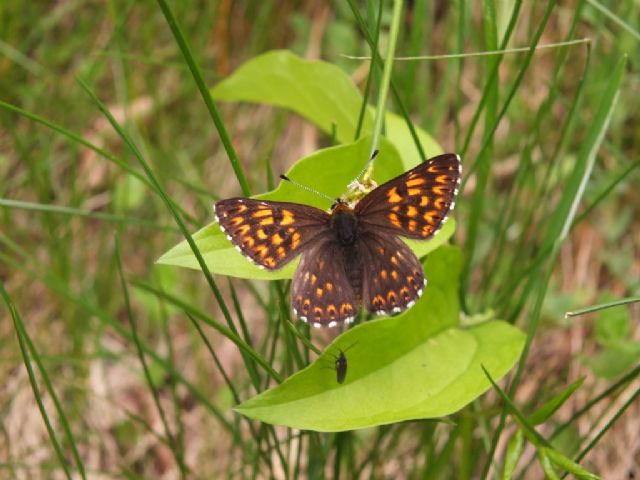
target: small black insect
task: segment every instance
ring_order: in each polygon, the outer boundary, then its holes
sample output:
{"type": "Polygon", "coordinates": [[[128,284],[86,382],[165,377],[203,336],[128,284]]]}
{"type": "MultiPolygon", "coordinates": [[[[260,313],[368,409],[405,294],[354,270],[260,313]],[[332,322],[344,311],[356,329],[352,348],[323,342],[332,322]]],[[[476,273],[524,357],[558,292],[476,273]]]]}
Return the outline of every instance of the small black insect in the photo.
{"type": "Polygon", "coordinates": [[[347,359],[342,350],[341,349],[339,355],[335,358],[335,362],[336,378],[338,383],[341,384],[343,383],[346,377],[347,371],[347,359]]]}
{"type": "Polygon", "coordinates": [[[339,355],[333,355],[334,359],[334,366],[336,373],[336,379],[339,384],[343,384],[346,378],[347,372],[347,358],[345,354],[351,348],[358,342],[356,341],[344,350],[339,349],[339,355]]]}

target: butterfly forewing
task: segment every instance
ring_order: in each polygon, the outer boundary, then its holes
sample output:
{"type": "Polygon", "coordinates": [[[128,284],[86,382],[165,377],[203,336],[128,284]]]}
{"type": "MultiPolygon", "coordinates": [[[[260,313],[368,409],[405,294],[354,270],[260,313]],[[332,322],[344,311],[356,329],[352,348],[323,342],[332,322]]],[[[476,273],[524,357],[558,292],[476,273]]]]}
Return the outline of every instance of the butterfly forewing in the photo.
{"type": "Polygon", "coordinates": [[[311,245],[330,234],[328,228],[329,214],[314,207],[294,203],[265,201],[242,198],[234,198],[218,201],[215,205],[215,214],[221,228],[238,250],[259,266],[272,270],[280,268],[311,245]]]}
{"type": "Polygon", "coordinates": [[[426,282],[421,264],[409,247],[395,235],[377,232],[364,235],[360,240],[363,260],[363,301],[366,308],[371,312],[379,315],[397,313],[411,307],[422,294],[426,282]]]}
{"type": "Polygon", "coordinates": [[[345,263],[343,253],[335,242],[330,240],[317,243],[304,253],[294,276],[291,291],[291,299],[294,312],[298,317],[314,326],[334,326],[343,322],[350,322],[354,319],[359,307],[358,299],[349,282],[345,269],[345,263]]]}
{"type": "Polygon", "coordinates": [[[428,239],[436,233],[445,221],[449,212],[454,206],[461,174],[461,164],[458,156],[454,154],[442,154],[424,163],[376,188],[355,205],[355,211],[364,227],[378,231],[385,231],[417,239],[428,239]]]}

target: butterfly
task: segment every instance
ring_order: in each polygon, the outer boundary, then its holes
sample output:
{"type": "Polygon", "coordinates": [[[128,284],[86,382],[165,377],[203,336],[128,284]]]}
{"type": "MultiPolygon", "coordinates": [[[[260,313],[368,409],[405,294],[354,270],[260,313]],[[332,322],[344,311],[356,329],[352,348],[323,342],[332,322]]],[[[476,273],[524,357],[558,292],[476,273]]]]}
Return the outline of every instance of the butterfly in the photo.
{"type": "Polygon", "coordinates": [[[299,255],[302,259],[293,277],[291,291],[292,308],[296,316],[316,327],[331,327],[353,321],[361,305],[376,315],[389,315],[410,308],[422,294],[426,281],[422,267],[417,257],[400,237],[425,240],[431,238],[441,227],[454,207],[461,176],[461,163],[458,155],[449,153],[437,156],[375,188],[352,205],[338,198],[328,212],[311,206],[289,202],[267,201],[244,198],[231,198],[216,202],[214,207],[216,220],[235,248],[258,266],[270,270],[279,269],[299,255]]]}

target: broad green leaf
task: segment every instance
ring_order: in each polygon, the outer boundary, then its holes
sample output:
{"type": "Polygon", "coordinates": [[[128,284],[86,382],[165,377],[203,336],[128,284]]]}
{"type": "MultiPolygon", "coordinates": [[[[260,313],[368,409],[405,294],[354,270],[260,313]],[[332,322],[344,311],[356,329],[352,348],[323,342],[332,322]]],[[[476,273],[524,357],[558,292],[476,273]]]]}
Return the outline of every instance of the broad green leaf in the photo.
{"type": "MultiPolygon", "coordinates": [[[[327,134],[331,135],[335,132],[336,140],[341,143],[353,142],[363,97],[348,75],[338,67],[324,61],[303,59],[286,50],[270,51],[252,59],[242,65],[228,77],[211,89],[211,94],[216,100],[253,102],[278,106],[292,110],[310,121],[327,134]]],[[[385,117],[386,127],[386,136],[398,149],[405,171],[422,161],[403,117],[388,112],[385,117]]],[[[442,153],[442,149],[432,137],[422,129],[415,127],[420,142],[428,158],[442,153]]],[[[371,106],[365,113],[361,135],[367,135],[372,132],[374,110],[371,106]]]]}
{"type": "Polygon", "coordinates": [[[561,392],[550,400],[528,417],[529,422],[533,425],[538,425],[545,422],[549,418],[559,409],[582,384],[584,380],[584,376],[574,382],[561,392]]]}
{"type": "MultiPolygon", "coordinates": [[[[327,134],[331,134],[335,130],[336,139],[341,143],[353,141],[362,100],[361,94],[348,75],[338,67],[324,61],[304,59],[287,50],[275,50],[258,56],[244,63],[228,77],[211,89],[212,97],[217,100],[254,102],[279,106],[292,110],[312,122],[327,134]]],[[[363,132],[370,132],[373,124],[372,116],[366,111],[363,132]]]]}
{"type": "MultiPolygon", "coordinates": [[[[311,185],[318,190],[332,197],[338,197],[343,194],[347,186],[357,175],[368,159],[370,139],[366,137],[355,143],[321,150],[297,162],[287,173],[289,177],[304,184],[311,185]]],[[[257,268],[236,250],[219,228],[217,223],[213,222],[192,235],[210,270],[214,273],[244,278],[263,279],[280,279],[291,278],[299,261],[295,260],[281,270],[270,272],[257,268]]],[[[292,201],[326,209],[330,206],[327,200],[297,187],[287,182],[281,182],[275,190],[253,197],[268,200],[292,201]]],[[[404,169],[396,150],[389,142],[383,139],[380,145],[380,152],[374,164],[373,178],[380,184],[402,173],[404,169]]],[[[189,245],[184,240],[161,256],[158,263],[197,269],[199,265],[189,245]]],[[[455,222],[451,218],[433,239],[426,241],[406,241],[420,258],[447,241],[455,231],[455,222]]]]}
{"type": "Polygon", "coordinates": [[[413,308],[396,317],[366,322],[348,331],[336,339],[313,364],[289,378],[282,384],[239,405],[235,410],[249,417],[270,423],[319,431],[343,431],[413,419],[436,418],[454,413],[486,391],[490,385],[481,368],[481,363],[497,378],[502,377],[515,363],[524,345],[524,336],[521,331],[503,321],[492,321],[466,329],[459,328],[459,307],[457,297],[458,279],[461,262],[458,247],[443,246],[431,254],[424,263],[429,282],[421,298],[413,308]],[[352,346],[346,353],[348,368],[345,382],[338,385],[333,367],[334,356],[352,346]]]}

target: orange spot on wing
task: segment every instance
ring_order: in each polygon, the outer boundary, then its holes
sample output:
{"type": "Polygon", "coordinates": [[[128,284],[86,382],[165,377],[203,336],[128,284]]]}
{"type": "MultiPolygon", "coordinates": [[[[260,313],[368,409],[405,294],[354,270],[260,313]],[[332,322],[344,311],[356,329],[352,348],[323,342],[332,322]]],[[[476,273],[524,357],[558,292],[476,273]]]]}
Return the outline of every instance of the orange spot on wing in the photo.
{"type": "Polygon", "coordinates": [[[400,290],[400,296],[406,301],[410,298],[409,291],[410,290],[406,287],[402,287],[400,290]]]}
{"type": "Polygon", "coordinates": [[[277,248],[277,253],[280,258],[284,258],[286,255],[286,249],[283,247],[281,246],[277,248]]]}
{"type": "Polygon", "coordinates": [[[300,234],[296,232],[296,233],[293,234],[291,238],[291,247],[294,251],[299,245],[300,243],[300,238],[301,238],[300,234]]]}
{"type": "Polygon", "coordinates": [[[316,318],[316,320],[318,320],[322,317],[323,311],[321,307],[314,307],[313,311],[316,318]]]}
{"type": "Polygon", "coordinates": [[[271,257],[268,257],[264,259],[263,262],[265,266],[270,268],[274,268],[276,264],[275,260],[271,257]]]}
{"type": "Polygon", "coordinates": [[[432,187],[432,190],[435,194],[440,195],[445,195],[446,193],[445,187],[437,185],[437,186],[432,187]]]}
{"type": "Polygon", "coordinates": [[[399,275],[398,276],[398,272],[396,270],[392,270],[391,273],[391,278],[392,276],[393,280],[397,280],[399,275]]]}
{"type": "Polygon", "coordinates": [[[287,210],[282,210],[283,219],[280,222],[281,225],[286,225],[294,223],[295,217],[294,215],[291,211],[287,210]]]}
{"type": "Polygon", "coordinates": [[[384,280],[386,280],[388,278],[388,274],[387,270],[382,270],[380,273],[381,278],[384,280]]]}
{"type": "Polygon", "coordinates": [[[416,177],[418,178],[411,179],[406,182],[406,186],[409,187],[413,187],[425,184],[425,179],[420,177],[416,177]]]}
{"type": "Polygon", "coordinates": [[[316,295],[318,298],[322,298],[323,294],[323,289],[321,288],[317,288],[316,291],[316,295]]]}
{"type": "Polygon", "coordinates": [[[281,234],[276,233],[271,237],[271,241],[274,245],[278,245],[282,244],[284,240],[283,239],[280,235],[281,234]]]}
{"type": "Polygon", "coordinates": [[[273,217],[267,217],[265,218],[259,222],[261,226],[262,225],[265,226],[274,224],[274,220],[273,217]]]}
{"type": "Polygon", "coordinates": [[[420,200],[419,206],[423,207],[427,206],[429,202],[429,198],[426,196],[422,196],[420,200]]]}
{"type": "Polygon", "coordinates": [[[413,232],[416,230],[417,226],[417,222],[414,220],[410,220],[408,224],[408,227],[411,232],[413,232]]]}
{"type": "Polygon", "coordinates": [[[387,198],[390,203],[397,203],[402,201],[402,196],[397,193],[397,187],[392,187],[387,193],[387,198]]]}
{"type": "Polygon", "coordinates": [[[263,229],[259,229],[256,231],[256,235],[258,239],[263,240],[267,239],[268,237],[266,233],[265,233],[263,229]]]}
{"type": "Polygon", "coordinates": [[[230,224],[233,226],[238,226],[243,223],[244,223],[244,219],[242,216],[238,216],[231,219],[230,224]]]}
{"type": "Polygon", "coordinates": [[[343,303],[340,307],[340,311],[341,315],[347,315],[353,312],[353,307],[352,305],[347,303],[343,303]]]}
{"type": "Polygon", "coordinates": [[[402,227],[402,225],[397,214],[393,213],[389,213],[388,216],[388,217],[391,222],[395,227],[400,228],[402,227]]]}
{"type": "Polygon", "coordinates": [[[418,212],[417,208],[415,206],[411,205],[408,205],[406,214],[407,216],[412,218],[417,216],[418,212]]]}
{"type": "Polygon", "coordinates": [[[379,309],[384,307],[385,303],[385,299],[381,295],[377,294],[379,295],[374,296],[371,303],[374,307],[379,309]]]}
{"type": "Polygon", "coordinates": [[[254,246],[255,242],[254,238],[250,237],[245,237],[242,242],[243,246],[248,247],[246,248],[251,248],[254,246]]]}
{"type": "Polygon", "coordinates": [[[397,265],[398,265],[398,261],[396,257],[394,256],[392,256],[390,260],[392,264],[397,265]]]}
{"type": "Polygon", "coordinates": [[[387,299],[389,304],[393,306],[397,304],[398,297],[394,291],[389,291],[387,295],[387,299]]]}
{"type": "Polygon", "coordinates": [[[240,226],[235,232],[237,234],[243,236],[247,234],[250,230],[251,228],[250,226],[245,224],[245,225],[240,226]]]}
{"type": "Polygon", "coordinates": [[[265,245],[259,245],[255,248],[255,252],[262,258],[266,257],[269,251],[268,247],[265,245]]]}
{"type": "Polygon", "coordinates": [[[272,210],[268,208],[258,210],[252,214],[252,217],[255,218],[267,217],[272,215],[272,210]]]}
{"type": "Polygon", "coordinates": [[[317,280],[317,276],[315,274],[311,274],[311,285],[315,285],[315,284],[317,280]]]}
{"type": "Polygon", "coordinates": [[[333,283],[329,282],[327,282],[325,286],[328,292],[332,292],[334,289],[333,283]]]}
{"type": "Polygon", "coordinates": [[[329,304],[327,308],[327,313],[328,313],[330,317],[335,318],[337,314],[337,310],[335,305],[333,304],[329,304]]]}
{"type": "Polygon", "coordinates": [[[435,216],[437,213],[433,211],[429,211],[423,215],[424,220],[431,224],[435,224],[436,222],[435,216]]]}
{"type": "Polygon", "coordinates": [[[450,183],[448,175],[439,175],[436,177],[436,181],[437,183],[448,184],[450,183]]]}
{"type": "Polygon", "coordinates": [[[418,188],[410,188],[407,190],[407,194],[410,196],[420,195],[423,191],[422,189],[418,188]]]}

